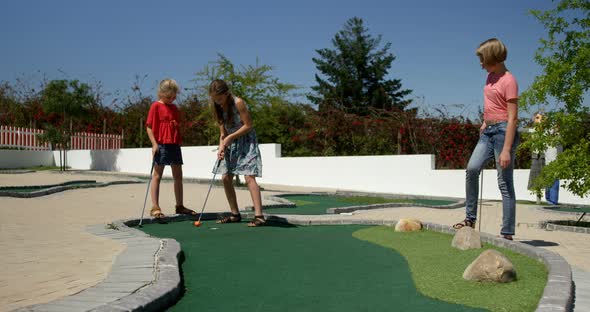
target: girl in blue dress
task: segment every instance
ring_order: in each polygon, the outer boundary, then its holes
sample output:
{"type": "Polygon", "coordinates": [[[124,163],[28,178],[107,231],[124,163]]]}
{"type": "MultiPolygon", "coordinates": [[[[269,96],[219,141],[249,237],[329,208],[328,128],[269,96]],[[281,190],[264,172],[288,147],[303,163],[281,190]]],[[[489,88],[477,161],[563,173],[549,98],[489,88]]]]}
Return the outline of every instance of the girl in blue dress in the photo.
{"type": "Polygon", "coordinates": [[[238,208],[235,190],[232,183],[234,175],[244,175],[246,183],[251,195],[255,212],[255,218],[247,225],[253,227],[265,225],[265,219],[262,213],[261,194],[256,178],[262,175],[262,162],[256,135],[246,103],[241,98],[233,96],[226,82],[222,80],[214,80],[209,87],[210,106],[214,120],[219,127],[220,133],[220,140],[218,152],[219,166],[214,169],[215,173],[221,174],[225,192],[231,209],[231,215],[218,220],[218,223],[232,223],[241,221],[241,215],[238,208]]]}

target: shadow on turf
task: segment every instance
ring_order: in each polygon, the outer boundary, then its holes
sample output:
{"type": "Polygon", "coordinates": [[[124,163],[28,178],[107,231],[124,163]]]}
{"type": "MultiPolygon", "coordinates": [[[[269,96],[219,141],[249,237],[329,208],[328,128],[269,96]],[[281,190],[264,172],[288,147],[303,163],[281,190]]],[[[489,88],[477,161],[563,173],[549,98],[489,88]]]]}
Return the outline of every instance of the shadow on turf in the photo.
{"type": "Polygon", "coordinates": [[[522,243],[537,247],[544,247],[555,246],[559,246],[559,244],[558,243],[541,240],[530,240],[526,241],[519,241],[522,243]]]}
{"type": "Polygon", "coordinates": [[[285,218],[282,218],[274,216],[270,216],[266,218],[266,222],[264,226],[280,227],[285,228],[292,228],[297,227],[297,225],[289,223],[285,218]]]}

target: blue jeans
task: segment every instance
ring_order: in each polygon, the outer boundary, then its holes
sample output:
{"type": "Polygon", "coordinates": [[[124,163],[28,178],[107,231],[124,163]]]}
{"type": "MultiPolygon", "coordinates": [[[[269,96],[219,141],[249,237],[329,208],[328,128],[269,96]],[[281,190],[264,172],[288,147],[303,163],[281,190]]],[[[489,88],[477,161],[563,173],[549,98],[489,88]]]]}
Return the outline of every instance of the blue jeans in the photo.
{"type": "Polygon", "coordinates": [[[516,132],[511,152],[511,161],[509,166],[505,169],[501,168],[499,161],[499,157],[504,145],[507,125],[507,122],[502,122],[487,127],[480,136],[479,140],[470,158],[466,172],[466,218],[474,222],[477,218],[477,209],[479,186],[479,179],[480,173],[484,166],[494,157],[496,164],[498,185],[502,196],[503,212],[503,222],[501,232],[502,235],[514,235],[515,231],[515,210],[516,202],[513,176],[515,153],[519,139],[518,132],[516,132]]]}
{"type": "Polygon", "coordinates": [[[552,185],[553,186],[551,186],[545,190],[545,197],[547,202],[553,205],[557,205],[558,204],[559,190],[559,186],[560,182],[557,178],[552,185]]]}

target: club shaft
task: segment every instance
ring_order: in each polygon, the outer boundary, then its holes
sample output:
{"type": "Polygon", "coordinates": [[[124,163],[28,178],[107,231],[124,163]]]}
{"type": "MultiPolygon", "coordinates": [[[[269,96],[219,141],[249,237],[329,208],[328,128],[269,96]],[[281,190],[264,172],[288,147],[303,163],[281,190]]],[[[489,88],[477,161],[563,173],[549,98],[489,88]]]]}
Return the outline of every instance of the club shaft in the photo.
{"type": "Polygon", "coordinates": [[[218,159],[214,167],[214,174],[212,179],[211,180],[207,194],[202,207],[201,211],[199,215],[198,222],[200,222],[204,211],[205,207],[215,179],[221,160],[222,159],[218,159]]]}
{"type": "Polygon", "coordinates": [[[150,174],[148,182],[145,196],[144,201],[143,207],[140,219],[139,226],[143,225],[142,224],[144,214],[148,196],[151,184],[154,166],[155,165],[155,161],[152,161],[151,169],[150,170],[150,174]]]}
{"type": "Polygon", "coordinates": [[[481,227],[483,212],[482,206],[483,200],[483,182],[484,178],[483,173],[483,168],[480,172],[480,196],[479,205],[480,209],[479,220],[479,226],[478,231],[481,232],[481,227]]]}

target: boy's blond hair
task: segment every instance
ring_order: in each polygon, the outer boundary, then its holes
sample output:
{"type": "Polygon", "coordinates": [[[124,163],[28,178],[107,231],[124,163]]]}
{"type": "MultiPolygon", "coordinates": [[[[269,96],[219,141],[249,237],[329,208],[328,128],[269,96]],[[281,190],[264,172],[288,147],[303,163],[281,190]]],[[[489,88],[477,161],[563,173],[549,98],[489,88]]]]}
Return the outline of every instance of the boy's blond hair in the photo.
{"type": "Polygon", "coordinates": [[[476,55],[479,57],[482,64],[487,65],[491,65],[501,63],[505,61],[507,57],[507,48],[500,40],[495,38],[492,38],[482,42],[476,51],[476,55]]]}
{"type": "Polygon", "coordinates": [[[176,96],[179,91],[180,87],[174,79],[165,79],[160,82],[158,90],[158,96],[162,97],[163,96],[169,97],[174,96],[176,96]]]}

